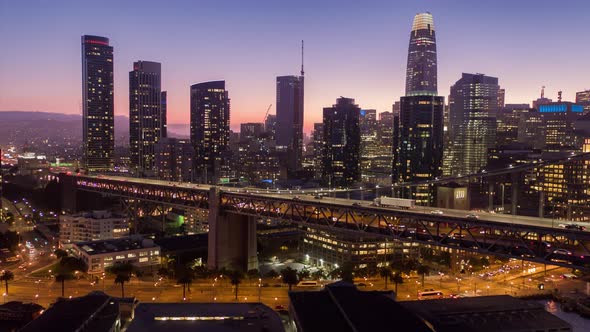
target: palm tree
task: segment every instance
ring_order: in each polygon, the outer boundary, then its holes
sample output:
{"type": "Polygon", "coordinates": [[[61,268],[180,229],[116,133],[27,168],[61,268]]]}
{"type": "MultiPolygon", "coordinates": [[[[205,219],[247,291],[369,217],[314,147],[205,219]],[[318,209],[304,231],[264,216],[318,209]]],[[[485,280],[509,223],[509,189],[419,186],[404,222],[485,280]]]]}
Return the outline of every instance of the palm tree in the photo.
{"type": "Polygon", "coordinates": [[[402,284],[403,282],[403,276],[402,278],[401,272],[395,272],[391,277],[391,281],[394,282],[395,286],[395,292],[397,295],[398,291],[398,284],[402,284]]]}
{"type": "Polygon", "coordinates": [[[186,298],[186,290],[188,286],[189,290],[190,292],[190,284],[191,284],[193,279],[191,275],[189,273],[185,273],[177,280],[177,284],[178,284],[182,285],[183,289],[183,300],[187,299],[186,298]]]}
{"type": "Polygon", "coordinates": [[[287,268],[281,270],[280,273],[281,274],[283,283],[284,283],[288,284],[289,290],[290,292],[294,284],[295,286],[298,282],[297,270],[292,269],[291,267],[287,267],[287,268]]]}
{"type": "Polygon", "coordinates": [[[10,281],[14,279],[14,274],[13,272],[8,270],[4,270],[0,276],[0,280],[5,282],[6,295],[7,294],[8,296],[8,281],[10,281]]]}
{"type": "Polygon", "coordinates": [[[325,278],[325,274],[323,270],[319,269],[312,273],[312,278],[316,280],[320,280],[325,278]]]}
{"type": "Polygon", "coordinates": [[[425,275],[430,273],[430,269],[429,266],[421,264],[419,264],[416,270],[419,275],[421,275],[422,279],[422,287],[424,287],[424,285],[425,275]]]}
{"type": "Polygon", "coordinates": [[[238,288],[244,276],[242,272],[237,270],[233,270],[235,271],[229,271],[228,274],[230,281],[233,286],[235,286],[235,300],[238,300],[238,288]]]}
{"type": "Polygon", "coordinates": [[[115,284],[120,284],[121,286],[121,297],[124,298],[124,285],[125,283],[130,281],[130,276],[129,274],[121,273],[116,275],[115,280],[114,279],[115,284]]]}
{"type": "Polygon", "coordinates": [[[73,274],[71,272],[67,271],[60,271],[55,274],[55,281],[57,282],[61,282],[61,293],[62,297],[64,297],[65,291],[65,281],[73,278],[73,274]]]}
{"type": "Polygon", "coordinates": [[[308,279],[311,275],[310,271],[306,268],[305,268],[301,270],[297,273],[299,280],[301,280],[308,279]]]}
{"type": "Polygon", "coordinates": [[[65,250],[61,249],[56,249],[54,253],[58,259],[62,259],[63,257],[67,257],[68,255],[68,254],[65,250]]]}
{"type": "Polygon", "coordinates": [[[392,278],[393,274],[392,270],[390,266],[384,266],[379,270],[379,274],[385,281],[385,289],[387,289],[388,281],[388,280],[392,278]]]}

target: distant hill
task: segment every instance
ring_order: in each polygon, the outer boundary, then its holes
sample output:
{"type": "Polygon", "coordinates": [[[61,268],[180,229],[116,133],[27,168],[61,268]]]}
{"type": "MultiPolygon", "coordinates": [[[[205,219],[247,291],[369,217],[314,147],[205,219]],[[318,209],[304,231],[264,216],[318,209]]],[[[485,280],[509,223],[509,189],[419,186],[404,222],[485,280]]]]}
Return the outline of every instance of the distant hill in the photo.
{"type": "MultiPolygon", "coordinates": [[[[47,140],[51,142],[60,142],[66,140],[74,144],[82,142],[82,122],[81,115],[57,113],[25,111],[0,111],[0,144],[5,145],[12,143],[20,144],[29,143],[33,143],[39,140],[47,140]]],[[[115,115],[115,140],[117,146],[127,146],[129,134],[129,119],[125,116],[115,115]]],[[[168,129],[170,137],[177,137],[184,138],[189,136],[189,124],[170,124],[168,129]]]]}

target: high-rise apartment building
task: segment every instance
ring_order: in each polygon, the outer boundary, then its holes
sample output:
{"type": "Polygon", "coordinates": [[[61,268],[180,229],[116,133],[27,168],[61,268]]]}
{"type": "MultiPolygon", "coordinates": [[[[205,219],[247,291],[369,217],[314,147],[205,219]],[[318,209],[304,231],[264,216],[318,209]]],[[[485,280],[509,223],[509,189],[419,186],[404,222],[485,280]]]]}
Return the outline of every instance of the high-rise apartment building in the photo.
{"type": "Polygon", "coordinates": [[[407,64],[406,83],[406,96],[421,95],[437,95],[437,62],[435,29],[432,15],[429,12],[416,14],[413,21],[410,38],[407,64]]]}
{"type": "Polygon", "coordinates": [[[276,129],[275,135],[276,145],[280,160],[281,166],[286,167],[289,173],[299,170],[302,164],[303,142],[304,101],[304,76],[279,76],[276,79],[276,129]]]}
{"type": "Polygon", "coordinates": [[[160,116],[161,122],[161,130],[160,130],[162,139],[163,138],[168,137],[167,132],[167,91],[162,91],[161,94],[161,118],[160,116]]]}
{"type": "Polygon", "coordinates": [[[138,61],[133,63],[133,71],[129,71],[129,137],[131,161],[131,165],[134,172],[138,176],[153,175],[155,170],[155,145],[162,137],[162,130],[165,125],[165,110],[162,112],[162,96],[166,97],[161,90],[161,64],[156,62],[144,61],[138,61]]]}
{"type": "Polygon", "coordinates": [[[476,173],[487,164],[488,149],[494,146],[496,142],[496,118],[499,108],[499,102],[498,93],[500,89],[497,78],[478,74],[471,74],[463,73],[461,78],[451,87],[450,98],[454,102],[450,105],[449,124],[451,145],[445,150],[446,158],[451,169],[447,170],[451,175],[476,173]]]}
{"type": "Polygon", "coordinates": [[[518,135],[521,118],[526,114],[527,114],[531,111],[529,104],[507,104],[498,111],[496,119],[497,125],[496,141],[495,146],[501,146],[511,144],[518,141],[518,135]]]}
{"type": "Polygon", "coordinates": [[[314,129],[312,135],[313,140],[314,160],[314,177],[319,180],[323,175],[322,166],[323,168],[324,144],[325,146],[324,137],[324,127],[323,123],[314,123],[314,129]]]}
{"type": "Polygon", "coordinates": [[[109,45],[109,39],[104,37],[85,35],[81,37],[82,53],[82,97],[83,119],[83,137],[84,165],[88,171],[108,171],[114,169],[114,91],[113,68],[113,47],[109,45]]]}
{"type": "Polygon", "coordinates": [[[193,172],[195,149],[189,140],[173,138],[162,138],[155,145],[155,166],[157,177],[163,180],[183,182],[193,182],[193,172]]]}
{"type": "Polygon", "coordinates": [[[227,156],[230,132],[230,103],[229,94],[225,87],[225,81],[212,81],[196,84],[191,86],[190,94],[191,98],[190,117],[190,138],[195,150],[195,170],[194,179],[204,183],[217,183],[223,175],[225,167],[224,161],[228,160],[227,156]]]}
{"type": "Polygon", "coordinates": [[[576,98],[575,103],[583,106],[584,108],[584,113],[586,114],[590,113],[590,90],[583,90],[585,91],[576,92],[576,98]]]}
{"type": "Polygon", "coordinates": [[[323,161],[323,179],[326,184],[331,187],[348,187],[360,180],[360,128],[359,124],[360,112],[359,106],[355,104],[355,99],[340,97],[333,106],[323,109],[324,148],[323,161]]]}

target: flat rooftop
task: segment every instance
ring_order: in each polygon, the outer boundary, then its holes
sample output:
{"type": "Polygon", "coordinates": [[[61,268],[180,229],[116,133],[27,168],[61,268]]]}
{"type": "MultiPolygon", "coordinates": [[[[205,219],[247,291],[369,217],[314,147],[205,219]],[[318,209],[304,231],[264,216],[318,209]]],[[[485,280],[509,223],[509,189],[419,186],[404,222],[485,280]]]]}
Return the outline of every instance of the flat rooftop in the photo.
{"type": "Polygon", "coordinates": [[[75,243],[76,246],[89,255],[94,255],[140,249],[145,248],[152,248],[159,247],[150,239],[146,239],[135,237],[127,237],[125,238],[111,239],[105,240],[82,242],[75,243]]]}
{"type": "Polygon", "coordinates": [[[271,308],[260,303],[141,303],[135,308],[134,317],[126,332],[142,332],[146,331],[155,332],[183,332],[187,331],[200,332],[285,332],[280,317],[271,308]]]}
{"type": "Polygon", "coordinates": [[[442,332],[451,331],[456,332],[471,331],[484,332],[507,331],[572,331],[570,324],[546,311],[541,304],[522,300],[505,295],[489,296],[448,299],[413,301],[400,302],[401,305],[432,324],[436,330],[442,332]]]}

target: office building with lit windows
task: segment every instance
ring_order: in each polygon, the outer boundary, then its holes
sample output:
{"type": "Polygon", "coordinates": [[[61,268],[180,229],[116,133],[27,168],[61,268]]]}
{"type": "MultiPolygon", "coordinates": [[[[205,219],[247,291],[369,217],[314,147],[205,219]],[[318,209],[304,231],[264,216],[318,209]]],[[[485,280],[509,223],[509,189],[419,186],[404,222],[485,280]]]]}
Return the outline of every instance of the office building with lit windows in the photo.
{"type": "Polygon", "coordinates": [[[410,38],[407,64],[405,96],[424,95],[437,96],[437,66],[436,37],[434,24],[432,15],[427,12],[417,14],[414,16],[410,38]]]}
{"type": "MultiPolygon", "coordinates": [[[[402,97],[399,104],[399,115],[394,118],[394,138],[396,145],[393,149],[394,154],[392,183],[421,181],[433,179],[442,173],[442,160],[444,125],[444,97],[437,96],[437,62],[435,33],[433,19],[431,13],[422,13],[415,16],[412,27],[408,57],[408,64],[406,80],[406,96],[402,97]]],[[[417,204],[432,204],[435,200],[435,193],[428,187],[420,187],[399,194],[403,197],[416,199],[417,204]]]]}
{"type": "Polygon", "coordinates": [[[155,146],[162,136],[162,131],[165,121],[165,113],[162,112],[161,69],[161,64],[156,62],[144,61],[138,61],[133,63],[133,71],[129,71],[129,139],[132,171],[138,176],[153,176],[155,172],[155,146]]]}
{"type": "Polygon", "coordinates": [[[360,180],[360,140],[361,142],[359,121],[360,117],[360,108],[355,103],[354,99],[349,98],[339,97],[333,107],[323,108],[323,117],[324,143],[322,168],[323,176],[323,182],[330,187],[348,187],[360,180]]]}
{"type": "Polygon", "coordinates": [[[82,97],[83,119],[83,137],[84,165],[88,171],[108,171],[114,169],[114,90],[113,67],[113,47],[109,45],[109,39],[104,37],[85,35],[81,37],[82,51],[82,97]]]}
{"type": "Polygon", "coordinates": [[[171,181],[184,182],[193,182],[193,166],[195,151],[190,141],[185,139],[169,138],[162,138],[155,146],[155,163],[156,175],[158,179],[171,181]]]}
{"type": "Polygon", "coordinates": [[[229,93],[225,87],[225,81],[211,81],[192,85],[190,91],[190,139],[195,151],[195,172],[194,176],[195,180],[204,183],[215,183],[219,182],[225,172],[226,166],[225,162],[229,160],[227,156],[229,150],[230,128],[230,104],[229,93]]]}
{"type": "Polygon", "coordinates": [[[584,114],[586,114],[590,113],[590,90],[583,90],[585,91],[576,92],[576,96],[575,103],[579,105],[582,105],[584,109],[584,114]]]}
{"type": "Polygon", "coordinates": [[[132,236],[123,238],[97,241],[81,242],[74,243],[72,249],[74,255],[84,261],[88,265],[88,274],[100,274],[106,272],[109,267],[119,263],[128,263],[141,270],[152,269],[157,269],[161,262],[160,246],[156,244],[150,239],[145,239],[140,236],[132,236]]]}
{"type": "Polygon", "coordinates": [[[304,110],[304,75],[300,76],[280,76],[276,78],[276,130],[275,135],[277,151],[279,155],[281,166],[286,168],[290,175],[301,168],[303,155],[303,132],[304,110]]]}
{"type": "Polygon", "coordinates": [[[71,246],[72,243],[81,242],[103,240],[125,237],[129,235],[129,223],[126,217],[115,215],[108,211],[94,211],[72,215],[59,215],[59,241],[61,246],[71,246]]]}
{"type": "Polygon", "coordinates": [[[497,127],[496,118],[499,109],[498,98],[499,87],[498,78],[477,74],[463,73],[461,78],[450,89],[450,99],[454,102],[450,103],[449,123],[450,144],[445,151],[445,159],[450,159],[444,164],[449,165],[450,169],[446,171],[447,175],[469,174],[477,172],[486,165],[488,150],[496,144],[496,131],[497,127]]]}

